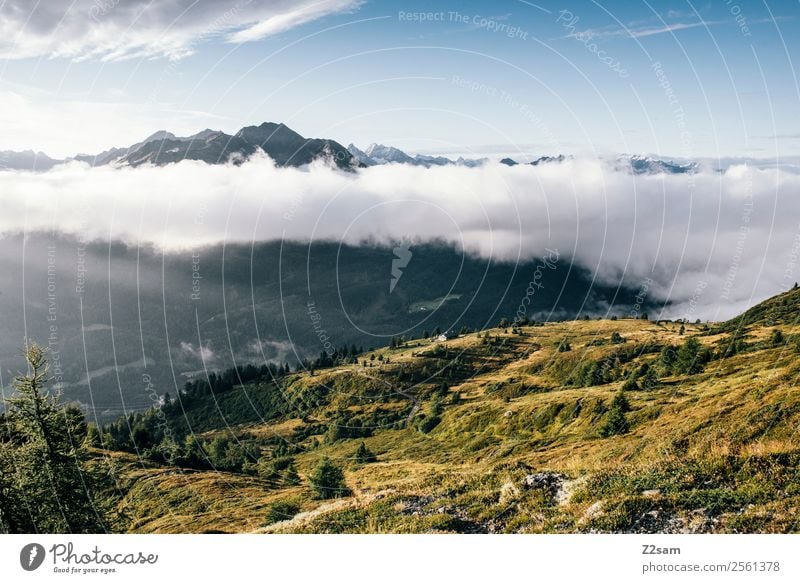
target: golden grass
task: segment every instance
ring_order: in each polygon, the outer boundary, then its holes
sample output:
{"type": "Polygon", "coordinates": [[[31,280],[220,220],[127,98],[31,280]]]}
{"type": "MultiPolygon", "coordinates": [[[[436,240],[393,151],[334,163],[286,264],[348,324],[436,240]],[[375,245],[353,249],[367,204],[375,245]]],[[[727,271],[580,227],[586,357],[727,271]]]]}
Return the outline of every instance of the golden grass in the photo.
{"type": "MultiPolygon", "coordinates": [[[[360,439],[337,441],[295,456],[300,475],[307,475],[323,454],[343,465],[353,496],[345,501],[323,502],[313,500],[306,485],[274,491],[255,478],[215,472],[188,472],[171,469],[126,467],[126,505],[134,532],[291,532],[323,527],[327,515],[340,531],[409,532],[455,528],[437,512],[424,510],[417,516],[400,510],[406,498],[434,497],[464,524],[484,525],[486,516],[496,513],[504,528],[519,532],[563,532],[594,528],[615,530],[615,511],[608,510],[603,521],[585,516],[592,504],[625,504],[637,510],[641,504],[633,493],[617,492],[607,499],[584,493],[582,501],[554,507],[526,492],[510,499],[507,494],[525,472],[550,471],[581,479],[616,471],[627,477],[619,483],[636,483],[630,472],[649,472],[690,459],[714,467],[727,459],[767,459],[799,450],[800,394],[793,382],[798,372],[795,355],[789,348],[760,349],[708,364],[703,373],[689,377],[666,377],[657,390],[629,392],[631,432],[604,439],[597,432],[602,413],[593,412],[598,403],[608,405],[623,381],[592,387],[559,386],[545,370],[550,362],[577,364],[602,358],[619,346],[585,346],[618,331],[631,346],[649,342],[677,345],[703,328],[689,323],[683,336],[677,324],[658,325],[640,320],[558,322],[524,329],[524,337],[493,329],[490,336],[511,344],[482,359],[484,367],[476,375],[449,388],[463,395],[458,405],[446,404],[441,423],[426,436],[412,428],[384,430],[362,441],[378,456],[378,463],[358,466],[351,461],[360,439]],[[265,511],[272,502],[288,499],[299,501],[304,515],[294,520],[265,527],[265,511]],[[492,393],[490,388],[513,379],[544,389],[509,400],[492,393]],[[573,351],[559,354],[557,346],[566,337],[573,351]],[[455,510],[451,508],[454,497],[461,501],[455,510]]],[[[800,487],[782,473],[779,480],[788,480],[786,499],[769,499],[770,483],[754,490],[756,503],[737,513],[730,510],[739,500],[719,502],[718,530],[797,531],[797,522],[787,513],[796,512],[800,487]]],[[[400,348],[374,351],[392,362],[367,369],[351,365],[299,379],[299,383],[317,383],[337,376],[387,374],[418,359],[412,354],[431,349],[436,343],[417,341],[400,348]]],[[[239,427],[256,437],[289,436],[304,423],[298,419],[284,419],[272,423],[239,427]]],[[[668,500],[673,516],[688,528],[706,528],[710,521],[694,527],[680,491],[668,500]]],[[[446,342],[451,351],[470,351],[482,346],[476,333],[446,342]]],[[[698,335],[700,342],[711,347],[725,335],[698,335]]],[[[753,330],[750,338],[765,340],[773,328],[753,330]]],[[[637,357],[627,368],[656,360],[653,354],[637,357]]],[[[782,326],[787,335],[800,331],[799,327],[782,326]]],[[[313,414],[324,419],[324,411],[313,414]]]]}

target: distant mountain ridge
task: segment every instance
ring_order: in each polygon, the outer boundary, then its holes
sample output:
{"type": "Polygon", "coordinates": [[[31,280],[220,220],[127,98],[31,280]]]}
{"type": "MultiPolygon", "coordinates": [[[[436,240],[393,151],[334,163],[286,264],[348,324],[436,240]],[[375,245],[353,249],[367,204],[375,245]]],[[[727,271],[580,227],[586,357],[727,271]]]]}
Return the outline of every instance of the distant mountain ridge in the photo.
{"type": "MultiPolygon", "coordinates": [[[[258,126],[248,126],[241,129],[233,136],[217,130],[206,129],[189,137],[178,137],[166,131],[157,132],[138,144],[133,145],[120,155],[116,155],[120,150],[113,150],[95,157],[94,166],[112,163],[118,166],[137,166],[148,163],[160,166],[184,160],[199,160],[211,164],[217,164],[243,160],[261,150],[271,157],[279,166],[299,167],[320,158],[327,159],[340,168],[352,167],[353,160],[347,149],[333,140],[312,138],[306,138],[281,123],[265,122],[258,126]]],[[[93,162],[84,157],[83,161],[93,162]]]]}
{"type": "Polygon", "coordinates": [[[0,151],[0,170],[28,170],[45,171],[64,161],[51,158],[42,152],[35,152],[30,149],[25,151],[0,151]]]}
{"type": "MultiPolygon", "coordinates": [[[[65,159],[53,159],[42,152],[24,151],[0,151],[0,170],[48,171],[56,165],[75,160],[94,166],[136,167],[145,164],[161,166],[185,160],[198,160],[210,164],[239,163],[261,150],[279,166],[300,167],[319,159],[325,160],[341,169],[352,169],[391,164],[402,164],[425,167],[451,166],[477,167],[489,162],[489,158],[468,158],[460,157],[455,160],[446,157],[420,154],[411,155],[396,147],[373,143],[363,150],[351,143],[347,148],[334,140],[322,138],[306,138],[282,123],[265,122],[260,125],[244,127],[232,135],[217,130],[207,129],[190,136],[181,137],[165,130],[157,131],[143,140],[130,146],[113,148],[96,154],[81,154],[65,159]]],[[[638,155],[620,155],[613,161],[618,169],[636,174],[682,174],[696,172],[699,166],[694,163],[681,164],[673,161],[638,155]]],[[[526,165],[559,164],[573,157],[561,154],[554,156],[544,155],[527,163],[526,165]]],[[[524,164],[511,158],[502,158],[499,162],[510,167],[524,164]]]]}
{"type": "Polygon", "coordinates": [[[487,162],[489,158],[469,159],[461,157],[455,160],[440,156],[434,156],[419,154],[411,156],[398,148],[372,143],[364,152],[351,143],[347,149],[361,167],[365,167],[396,163],[428,167],[454,165],[470,167],[475,167],[487,162]]]}
{"type": "Polygon", "coordinates": [[[41,152],[26,151],[22,152],[0,151],[0,170],[46,171],[57,165],[76,160],[95,166],[113,165],[119,167],[134,167],[146,164],[161,166],[185,160],[197,160],[212,164],[243,161],[261,149],[280,166],[300,167],[319,159],[325,159],[343,170],[358,164],[345,147],[333,140],[304,137],[281,123],[265,122],[258,126],[247,126],[232,135],[217,130],[207,129],[190,136],[182,137],[164,130],[157,131],[140,142],[127,147],[112,148],[97,154],[81,154],[65,159],[54,159],[41,152]]]}

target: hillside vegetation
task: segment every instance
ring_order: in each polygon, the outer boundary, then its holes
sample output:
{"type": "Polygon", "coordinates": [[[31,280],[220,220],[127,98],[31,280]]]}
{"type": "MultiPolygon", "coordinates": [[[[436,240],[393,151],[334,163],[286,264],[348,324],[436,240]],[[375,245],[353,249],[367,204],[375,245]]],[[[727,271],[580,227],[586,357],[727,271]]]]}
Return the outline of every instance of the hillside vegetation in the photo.
{"type": "Polygon", "coordinates": [[[177,400],[104,429],[102,453],[118,466],[120,505],[133,532],[276,532],[280,533],[379,532],[551,533],[568,532],[797,532],[800,506],[800,392],[797,388],[800,330],[795,317],[800,292],[794,290],[770,300],[734,320],[718,325],[624,319],[590,320],[499,327],[444,341],[421,339],[392,341],[396,346],[347,357],[347,363],[300,373],[272,369],[250,370],[247,382],[229,382],[214,390],[202,382],[189,386],[177,400]]]}

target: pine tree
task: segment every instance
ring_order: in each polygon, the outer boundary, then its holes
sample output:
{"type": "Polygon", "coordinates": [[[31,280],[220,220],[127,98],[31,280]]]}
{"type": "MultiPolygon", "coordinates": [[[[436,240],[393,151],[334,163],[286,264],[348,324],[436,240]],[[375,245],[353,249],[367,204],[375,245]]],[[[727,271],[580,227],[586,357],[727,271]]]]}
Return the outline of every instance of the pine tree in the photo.
{"type": "Polygon", "coordinates": [[[671,372],[674,364],[677,359],[677,349],[673,346],[669,345],[664,347],[661,351],[659,359],[664,368],[667,372],[671,372]]]}
{"type": "Polygon", "coordinates": [[[318,499],[327,499],[345,496],[350,493],[346,485],[342,469],[337,466],[328,457],[323,457],[318,464],[313,472],[309,477],[309,481],[313,491],[318,499]]]}
{"type": "Polygon", "coordinates": [[[609,412],[605,423],[601,430],[601,435],[604,437],[609,437],[626,433],[629,431],[629,425],[624,413],[617,408],[612,408],[609,412]]]}
{"type": "Polygon", "coordinates": [[[0,533],[23,533],[36,531],[34,525],[30,522],[29,509],[28,505],[30,501],[22,496],[16,487],[15,478],[17,474],[14,452],[12,445],[4,441],[0,441],[0,533]]]}
{"type": "Polygon", "coordinates": [[[620,390],[615,396],[612,402],[608,415],[604,424],[600,431],[601,435],[605,437],[627,433],[630,428],[625,413],[630,410],[630,405],[624,390],[620,390]]]}
{"type": "Polygon", "coordinates": [[[367,448],[366,444],[362,441],[359,446],[354,456],[355,462],[359,464],[364,464],[371,463],[376,461],[376,457],[374,453],[367,448]]]}
{"type": "Polygon", "coordinates": [[[284,471],[283,476],[283,481],[286,486],[294,486],[299,485],[301,481],[295,465],[293,461],[290,461],[284,471]]]}
{"type": "Polygon", "coordinates": [[[627,396],[624,390],[619,390],[612,401],[611,406],[612,409],[616,408],[620,410],[621,412],[626,413],[630,411],[630,404],[627,398],[627,396]]]}
{"type": "Polygon", "coordinates": [[[690,336],[678,350],[676,355],[676,359],[673,366],[673,370],[679,374],[696,374],[703,371],[703,366],[700,357],[700,344],[696,338],[690,336]]]}
{"type": "Polygon", "coordinates": [[[9,441],[4,443],[0,456],[0,527],[10,532],[85,533],[106,532],[115,527],[110,501],[106,494],[110,486],[108,474],[104,475],[91,464],[87,426],[79,409],[61,406],[58,393],[47,392],[48,366],[45,349],[33,344],[24,351],[30,372],[14,380],[15,396],[6,400],[8,410],[6,417],[9,441]],[[9,504],[19,505],[19,509],[9,511],[9,504]],[[9,461],[14,470],[8,473],[9,461]]]}

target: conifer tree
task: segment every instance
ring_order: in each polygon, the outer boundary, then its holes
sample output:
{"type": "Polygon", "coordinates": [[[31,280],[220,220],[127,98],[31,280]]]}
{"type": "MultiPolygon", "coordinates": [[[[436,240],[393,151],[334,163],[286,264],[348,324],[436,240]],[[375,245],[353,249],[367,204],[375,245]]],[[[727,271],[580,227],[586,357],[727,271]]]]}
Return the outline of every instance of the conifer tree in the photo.
{"type": "Polygon", "coordinates": [[[45,349],[33,344],[24,351],[29,371],[14,380],[15,395],[6,400],[7,410],[5,417],[7,433],[0,438],[5,440],[0,451],[0,529],[10,532],[81,533],[106,532],[113,528],[111,502],[106,493],[110,488],[110,478],[91,464],[87,426],[79,409],[61,406],[58,392],[47,391],[48,365],[45,349]]]}
{"type": "Polygon", "coordinates": [[[343,471],[328,458],[323,456],[313,472],[309,477],[309,481],[314,492],[318,499],[327,499],[345,496],[350,493],[345,482],[343,471]]]}
{"type": "Polygon", "coordinates": [[[630,405],[624,390],[621,389],[615,396],[612,402],[608,415],[604,424],[600,431],[602,436],[607,437],[627,433],[630,428],[628,421],[625,414],[630,410],[630,405]]]}

